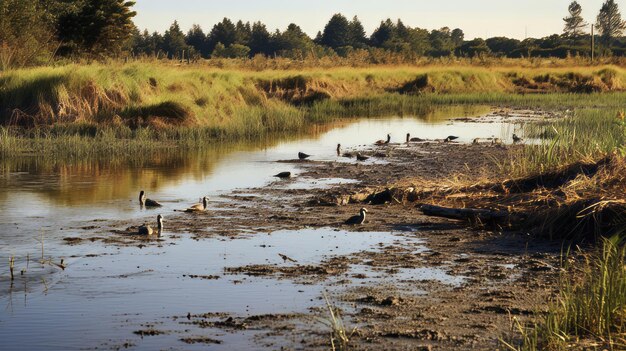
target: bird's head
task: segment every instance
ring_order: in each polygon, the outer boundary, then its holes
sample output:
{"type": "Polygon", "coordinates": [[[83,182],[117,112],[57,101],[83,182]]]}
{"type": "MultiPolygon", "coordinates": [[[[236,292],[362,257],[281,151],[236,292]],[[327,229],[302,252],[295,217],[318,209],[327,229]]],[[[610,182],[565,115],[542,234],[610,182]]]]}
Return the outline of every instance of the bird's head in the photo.
{"type": "Polygon", "coordinates": [[[361,208],[360,212],[363,213],[367,213],[368,212],[366,208],[361,208]]]}

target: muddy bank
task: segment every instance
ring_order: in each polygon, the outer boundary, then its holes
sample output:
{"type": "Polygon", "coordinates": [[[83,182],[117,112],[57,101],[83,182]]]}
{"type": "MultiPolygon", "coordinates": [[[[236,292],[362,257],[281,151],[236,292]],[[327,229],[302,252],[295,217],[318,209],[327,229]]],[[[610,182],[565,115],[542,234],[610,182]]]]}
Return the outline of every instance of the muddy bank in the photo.
{"type": "Polygon", "coordinates": [[[200,284],[214,282],[253,289],[259,284],[294,284],[297,294],[311,295],[305,312],[258,314],[222,309],[194,309],[163,317],[169,320],[161,326],[148,319],[143,326],[132,326],[129,331],[144,338],[174,337],[184,345],[208,345],[227,348],[233,337],[252,337],[258,345],[271,349],[329,349],[328,309],[321,293],[327,291],[331,302],[341,310],[345,322],[354,332],[350,344],[358,349],[370,350],[389,349],[492,350],[498,348],[500,338],[509,338],[512,318],[529,320],[541,314],[547,297],[552,294],[559,271],[560,244],[533,239],[526,234],[472,229],[461,222],[424,216],[411,195],[429,190],[418,187],[408,180],[420,179],[438,184],[454,183],[455,178],[487,178],[498,173],[492,166],[494,160],[505,160],[523,146],[484,141],[472,144],[430,140],[416,143],[358,146],[344,151],[371,156],[362,162],[340,156],[330,161],[275,160],[280,164],[298,169],[297,177],[273,182],[267,186],[237,190],[211,201],[210,211],[197,213],[167,213],[164,236],[154,239],[114,234],[115,230],[135,224],[128,221],[98,221],[85,227],[84,235],[66,238],[68,246],[96,242],[111,247],[167,248],[179,245],[184,238],[205,241],[233,242],[242,238],[254,238],[276,232],[312,228],[325,229],[319,240],[326,241],[330,249],[317,260],[298,260],[296,249],[278,249],[260,245],[256,249],[267,262],[219,266],[216,272],[205,273],[201,266],[185,270],[179,277],[200,284]],[[353,250],[351,241],[334,242],[333,230],[350,231],[354,235],[393,232],[395,237],[379,244],[353,250]],[[367,207],[368,213],[364,225],[346,226],[343,222],[362,207],[367,207]],[[326,179],[345,179],[340,185],[329,183],[326,179]],[[386,190],[394,187],[402,189],[400,193],[386,190]]]}

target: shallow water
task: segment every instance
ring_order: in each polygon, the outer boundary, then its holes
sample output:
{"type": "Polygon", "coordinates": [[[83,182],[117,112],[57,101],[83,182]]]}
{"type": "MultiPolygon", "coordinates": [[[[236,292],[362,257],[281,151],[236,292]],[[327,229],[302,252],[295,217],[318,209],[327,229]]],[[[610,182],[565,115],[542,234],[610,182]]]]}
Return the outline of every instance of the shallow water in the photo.
{"type": "MultiPolygon", "coordinates": [[[[399,240],[425,250],[414,236],[389,233],[350,233],[328,229],[249,235],[233,240],[207,239],[195,241],[183,234],[178,239],[166,236],[161,246],[115,248],[98,242],[68,247],[62,238],[84,235],[83,227],[99,219],[135,219],[139,222],[154,215],[139,208],[137,198],[139,190],[144,189],[150,198],[158,199],[164,206],[159,212],[166,214],[206,195],[214,201],[228,201],[219,197],[236,189],[266,186],[284,186],[291,188],[328,187],[353,181],[348,179],[331,178],[321,180],[299,179],[284,185],[271,176],[282,171],[298,172],[297,164],[276,162],[296,158],[299,151],[311,154],[311,159],[344,162],[355,162],[335,155],[337,142],[347,149],[371,144],[391,132],[392,142],[403,143],[406,133],[422,138],[442,139],[450,135],[460,135],[460,142],[470,142],[475,138],[497,137],[506,140],[521,127],[508,122],[472,123],[444,119],[382,118],[344,122],[293,140],[273,140],[263,144],[214,145],[198,153],[173,152],[156,156],[147,160],[83,161],[67,165],[60,165],[34,158],[1,161],[4,173],[0,174],[0,349],[65,350],[115,346],[129,339],[140,349],[150,350],[177,343],[178,333],[140,339],[131,333],[144,323],[163,321],[165,329],[187,328],[172,322],[171,316],[182,316],[189,312],[225,312],[245,315],[304,312],[311,306],[320,306],[321,284],[303,285],[287,280],[224,275],[223,268],[251,264],[283,264],[277,253],[283,253],[305,264],[318,262],[328,255],[343,255],[364,250],[376,250],[379,243],[388,244],[399,240]],[[26,279],[18,277],[11,289],[8,277],[8,257],[16,256],[16,272],[24,268],[27,253],[33,258],[40,254],[43,235],[45,257],[64,258],[68,266],[64,271],[53,266],[30,263],[26,279]],[[190,279],[183,274],[220,275],[218,280],[190,279]]],[[[450,276],[440,269],[401,270],[395,275],[381,275],[364,267],[352,267],[351,273],[364,273],[368,279],[414,279],[437,280],[453,285],[462,283],[463,278],[450,276]]],[[[241,335],[220,335],[223,345],[211,345],[212,349],[230,349],[252,345],[252,331],[241,335]]],[[[184,345],[184,349],[206,349],[206,345],[184,345]]]]}

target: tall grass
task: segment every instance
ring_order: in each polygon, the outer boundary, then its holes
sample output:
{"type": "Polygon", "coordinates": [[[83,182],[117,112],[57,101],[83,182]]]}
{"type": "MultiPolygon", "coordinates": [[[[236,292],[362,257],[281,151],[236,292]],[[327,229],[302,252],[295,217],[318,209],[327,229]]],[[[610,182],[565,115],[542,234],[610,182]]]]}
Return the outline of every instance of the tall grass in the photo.
{"type": "Polygon", "coordinates": [[[547,314],[536,324],[527,327],[517,324],[521,337],[517,344],[507,343],[510,349],[523,351],[546,350],[569,350],[574,344],[581,348],[621,350],[626,349],[626,247],[621,236],[617,235],[608,239],[603,239],[601,248],[597,252],[584,254],[584,262],[575,266],[567,266],[561,278],[558,295],[550,305],[547,314]]]}

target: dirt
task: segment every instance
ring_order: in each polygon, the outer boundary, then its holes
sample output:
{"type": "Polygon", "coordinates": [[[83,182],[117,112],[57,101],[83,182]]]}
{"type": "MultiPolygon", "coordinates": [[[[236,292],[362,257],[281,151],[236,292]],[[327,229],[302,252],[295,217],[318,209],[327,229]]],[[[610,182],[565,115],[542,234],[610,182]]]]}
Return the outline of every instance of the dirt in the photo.
{"type": "MultiPolygon", "coordinates": [[[[420,238],[424,242],[411,246],[401,241],[381,247],[344,256],[330,256],[318,264],[302,264],[285,259],[285,263],[224,268],[224,275],[235,274],[290,280],[296,283],[345,286],[334,291],[329,298],[340,310],[351,335],[350,346],[362,350],[487,350],[502,349],[501,339],[510,340],[516,335],[511,331],[515,321],[524,322],[539,317],[544,310],[546,300],[553,295],[559,273],[560,244],[537,239],[521,232],[497,232],[472,229],[459,222],[424,216],[409,197],[371,198],[394,185],[409,193],[425,181],[441,184],[449,183],[457,177],[482,178],[496,175],[494,160],[504,161],[522,145],[495,145],[489,142],[472,145],[428,141],[417,143],[362,147],[357,151],[372,157],[366,162],[328,162],[285,160],[280,162],[297,164],[300,169],[299,178],[313,179],[336,178],[353,179],[359,182],[327,188],[311,189],[292,189],[288,187],[299,179],[278,180],[265,187],[239,190],[225,197],[228,201],[211,204],[216,210],[199,213],[176,213],[168,215],[166,231],[171,234],[189,233],[196,239],[216,237],[225,238],[289,229],[336,227],[353,231],[401,232],[407,236],[420,238]],[[350,268],[356,265],[365,265],[382,276],[389,273],[435,267],[463,280],[449,285],[434,279],[420,280],[409,276],[390,283],[373,279],[350,268]],[[346,219],[358,213],[361,207],[368,208],[368,215],[363,225],[349,226],[343,224],[346,219]],[[427,250],[417,250],[422,244],[427,250]]],[[[265,331],[256,338],[269,349],[328,349],[330,328],[323,323],[311,322],[328,319],[328,308],[310,309],[308,314],[250,316],[192,311],[185,317],[171,317],[177,322],[207,328],[207,335],[186,335],[180,339],[186,343],[221,344],[212,331],[218,329],[234,332],[251,329],[265,331]]],[[[118,245],[163,245],[158,239],[142,239],[112,234],[113,228],[123,228],[131,223],[100,223],[93,237],[67,238],[67,244],[76,244],[84,240],[99,240],[118,245]]],[[[195,279],[218,279],[218,276],[203,276],[190,274],[184,276],[195,279]]],[[[146,329],[140,335],[150,335],[154,330],[146,329]]]]}

